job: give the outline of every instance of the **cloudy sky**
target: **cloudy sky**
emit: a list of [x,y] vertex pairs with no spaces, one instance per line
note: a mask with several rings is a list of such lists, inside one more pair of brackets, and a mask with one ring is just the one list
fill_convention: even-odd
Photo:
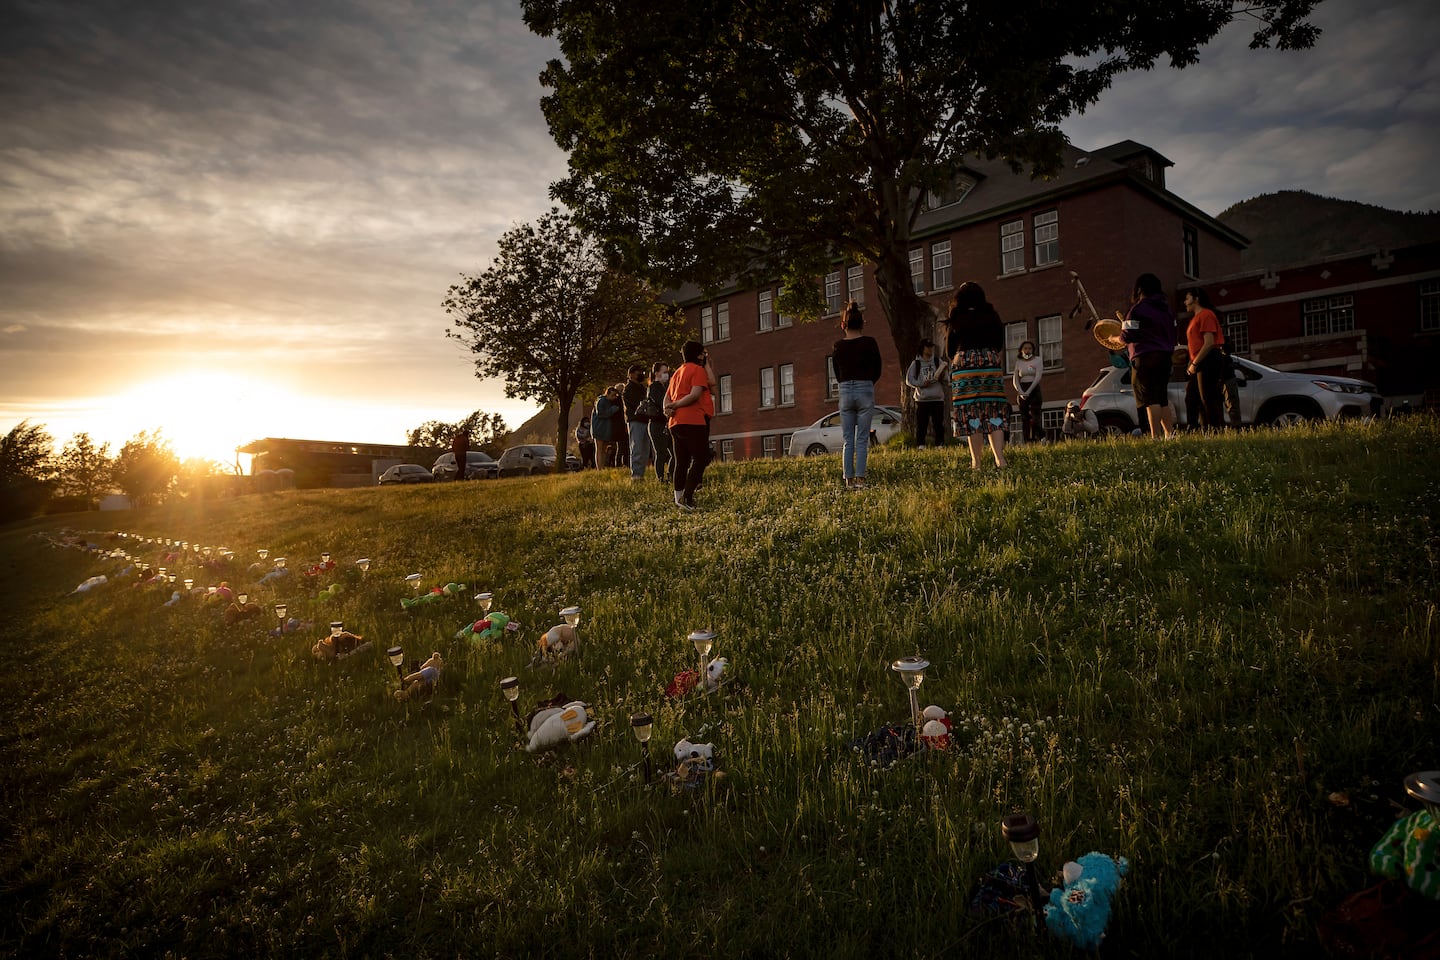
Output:
[[[527,31],[514,2],[429,0],[226,0],[186,4],[157,0],[9,0],[0,13],[0,432],[28,417],[63,441],[80,429],[117,446],[138,431],[160,427],[180,453],[224,458],[235,445],[265,435],[400,443],[406,429],[429,419],[454,420],[479,407],[518,426],[535,408],[506,398],[499,383],[478,381],[439,304],[449,284],[488,265],[500,233],[547,210],[547,185],[565,170],[540,114],[538,72],[556,48]],[[1440,43],[1427,0],[1325,0],[1314,18],[1326,31],[1315,51],[1248,51],[1249,30],[1234,27],[1208,48],[1201,66],[1124,77],[1100,102],[1065,128],[1082,149],[1132,137],[1174,159],[1168,186],[1212,214],[1260,192],[1294,188],[1406,210],[1440,210]]]

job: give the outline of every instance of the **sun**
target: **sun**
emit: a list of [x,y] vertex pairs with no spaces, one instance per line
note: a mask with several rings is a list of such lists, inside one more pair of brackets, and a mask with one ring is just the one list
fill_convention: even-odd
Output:
[[236,462],[236,447],[268,434],[273,436],[275,428],[292,419],[302,403],[293,393],[262,378],[211,369],[188,371],[148,380],[113,398],[112,417],[142,424],[130,431],[158,430],[182,461],[193,458],[216,461],[228,468]]

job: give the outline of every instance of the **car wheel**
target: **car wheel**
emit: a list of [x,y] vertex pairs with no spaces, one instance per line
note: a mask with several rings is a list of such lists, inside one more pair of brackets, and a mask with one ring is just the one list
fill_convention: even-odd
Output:
[[1122,414],[1107,413],[1097,417],[1101,435],[1107,437],[1118,437],[1129,436],[1134,428],[1132,424]]
[[812,444],[805,449],[805,457],[829,454],[829,450],[825,445],[817,442]]
[[1304,424],[1310,421],[1321,419],[1318,413],[1295,404],[1288,404],[1277,407],[1272,411],[1267,411],[1266,422],[1275,429],[1287,429]]

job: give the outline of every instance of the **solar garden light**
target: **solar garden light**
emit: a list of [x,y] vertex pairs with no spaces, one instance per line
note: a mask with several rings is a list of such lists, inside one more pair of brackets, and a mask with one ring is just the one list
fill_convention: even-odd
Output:
[[394,646],[387,649],[387,655],[390,662],[395,668],[397,672],[397,677],[402,680],[404,675],[403,671],[404,653],[403,648],[399,646]]
[[167,578],[167,568],[163,567],[158,567],[158,575],[162,578]]
[[322,552],[321,557],[321,564],[329,564],[331,560],[331,554],[328,552]]
[[248,604],[249,597],[248,593],[239,593],[236,598],[237,604],[242,607]]
[[205,559],[210,559],[212,555],[213,549],[211,546],[206,546],[202,548],[202,553]]
[[475,595],[474,599],[479,605],[483,613],[488,614],[493,604],[493,594],[489,592],[483,592]]
[[168,582],[172,584],[176,583],[177,579],[177,574],[170,574],[168,577]]
[[516,727],[523,735],[524,729],[518,708],[519,686],[518,677],[512,676],[501,679],[499,686],[504,696],[509,702]]
[[706,629],[691,631],[689,638],[699,656],[699,671],[697,677],[697,687],[703,691],[706,674],[706,659],[712,648],[713,642],[717,634],[713,631]]
[[405,578],[406,582],[411,586],[415,593],[419,593],[421,586],[421,573],[412,573]]
[[371,562],[369,558],[362,558],[356,561],[357,566],[359,567],[362,573],[367,573]]
[[1038,824],[1032,816],[1027,813],[1019,813],[1006,816],[1002,821],[1002,834],[1010,845],[1015,856],[1024,866],[1028,891],[1034,910],[1041,910],[1042,900],[1034,864],[1038,856],[1038,839],[1040,832]]
[[275,559],[275,568],[280,569],[284,569],[287,563],[287,559],[283,557],[280,557]]
[[343,621],[333,621],[330,623],[331,635],[332,639],[338,639],[344,630]]
[[283,602],[278,602],[274,604],[274,612],[277,618],[277,623],[281,634],[284,634],[284,626],[288,608],[287,604]]
[[201,552],[201,545],[197,542],[193,544],[192,543],[191,548],[193,553],[200,554]]
[[184,585],[187,593],[193,590],[194,582],[193,578],[186,578],[184,581]]
[[581,617],[581,608],[578,606],[570,606],[561,610],[560,614],[571,628],[577,628]]
[[1433,814],[1440,818],[1440,770],[1418,772],[1408,775],[1403,781],[1408,795],[1420,801]]
[[267,559],[269,555],[269,550],[265,548],[262,548],[257,550],[258,555],[261,560]]
[[909,690],[910,711],[912,721],[918,729],[920,725],[920,710],[918,706],[918,690],[923,683],[925,670],[930,666],[929,662],[916,655],[898,659],[891,664],[891,669],[899,674]]
[[649,784],[651,780],[651,770],[649,748],[648,744],[651,739],[653,720],[650,714],[641,712],[633,715],[630,719],[633,733],[641,745],[644,768],[645,783]]

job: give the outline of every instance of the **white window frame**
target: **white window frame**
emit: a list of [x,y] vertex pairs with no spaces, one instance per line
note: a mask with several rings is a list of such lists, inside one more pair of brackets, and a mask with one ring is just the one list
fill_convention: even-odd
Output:
[[725,374],[718,377],[716,405],[718,415],[733,413],[733,380],[731,374]]
[[1019,321],[1006,324],[1005,329],[1006,340],[1004,369],[1007,376],[1014,373],[1016,357],[1020,345],[1028,339],[1028,321]]
[[1418,290],[1420,301],[1419,331],[1423,333],[1435,333],[1440,332],[1440,280],[1420,282]]
[[824,275],[824,293],[826,304],[826,315],[832,315],[839,314],[842,306],[841,301],[841,272],[837,270]]
[[757,331],[762,333],[769,332],[773,329],[773,292],[769,289],[758,291],[757,298]]
[[774,435],[767,435],[762,438],[762,449],[764,458],[773,459],[778,457],[778,438]]
[[1302,321],[1302,336],[1313,337],[1353,331],[1355,327],[1354,306],[1354,295],[1345,294],[1302,301],[1301,307]]
[[[790,327],[793,323],[793,318],[782,313],[776,313],[776,329]],[[776,299],[777,304],[780,299],[784,297],[786,289],[783,285],[777,288]]]
[[857,265],[848,268],[846,278],[846,288],[848,301],[853,301],[859,306],[863,308],[865,304],[863,266]]
[[1048,436],[1057,436],[1063,428],[1064,416],[1064,407],[1044,407],[1041,411],[1040,424],[1042,431]]
[[950,240],[931,242],[931,272],[932,280],[931,289],[935,291],[949,289],[953,283],[952,260],[952,245]]
[[709,344],[715,341],[714,331],[713,310],[711,306],[707,305],[700,308],[700,317],[701,339],[702,344]]
[[909,263],[913,291],[918,295],[924,295],[926,291],[925,281],[924,246],[909,249]]
[[1002,275],[1025,272],[1025,253],[1024,218],[1000,224],[1000,231],[1002,262]]
[[826,358],[826,395],[827,399],[833,399],[838,397],[838,380],[836,376],[833,359],[833,355]]
[[788,455],[793,439],[793,434],[788,433],[780,435],[780,457]]
[[1063,319],[1061,314],[1036,318],[1037,330],[1037,350],[1042,361],[1042,370],[1046,372],[1064,368],[1063,355]]
[[936,210],[962,202],[977,182],[971,177],[956,174],[946,186],[938,192],[933,190],[927,191],[925,196],[923,209],[927,211]]
[[1242,309],[1223,313],[1225,344],[1226,350],[1232,354],[1250,354],[1250,338],[1249,333],[1248,310]]
[[1032,221],[1034,240],[1034,264],[1037,268],[1062,262],[1059,247],[1058,210],[1051,210],[1035,214]]
[[781,406],[793,406],[795,402],[795,387],[794,366],[793,362],[779,365],[779,401]]
[[1200,277],[1199,252],[1199,239],[1198,228],[1192,224],[1184,223],[1182,227],[1182,269],[1185,276],[1191,278],[1196,278]]
[[734,439],[725,439],[720,442],[720,458],[722,462],[731,462],[734,458]]
[[775,407],[775,371],[773,367],[760,368],[759,376],[760,408],[765,409]]
[[728,341],[730,337],[729,301],[721,301],[716,307],[716,332],[715,337],[716,341]]

